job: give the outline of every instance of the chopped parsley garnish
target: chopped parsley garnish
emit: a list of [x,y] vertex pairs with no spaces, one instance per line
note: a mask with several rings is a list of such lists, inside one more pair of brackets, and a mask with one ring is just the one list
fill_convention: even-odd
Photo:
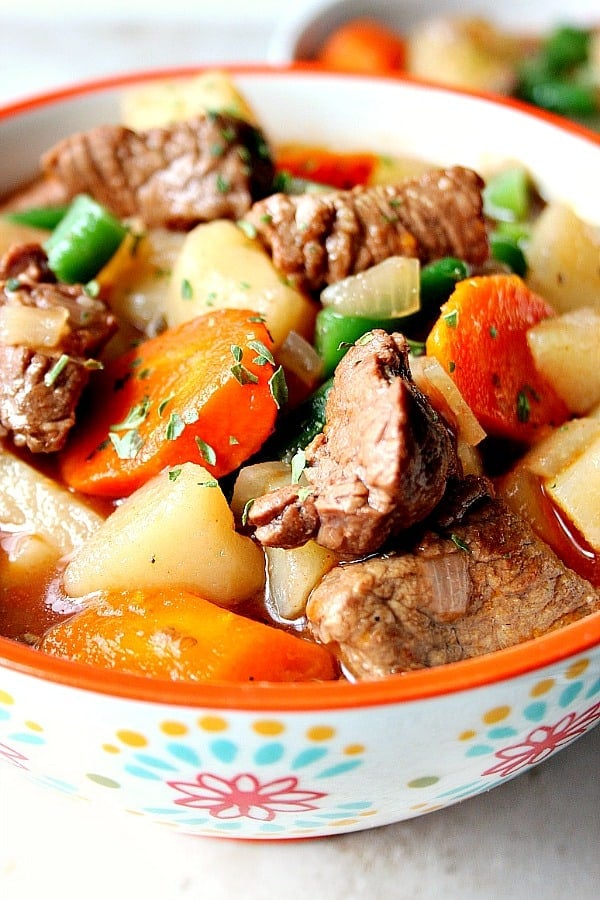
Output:
[[183,278],[181,284],[181,296],[184,300],[188,300],[193,298],[193,288],[191,283],[188,278]]
[[121,436],[113,432],[108,435],[120,459],[134,459],[141,449],[143,445],[143,440],[136,428],[126,432]]
[[182,471],[181,467],[179,467],[169,471],[168,474],[169,481],[173,482],[177,480],[177,479],[180,475]]
[[228,193],[231,188],[231,185],[229,181],[223,177],[222,173],[218,173],[216,180],[216,187],[218,192],[222,194]]
[[466,552],[471,553],[471,550],[468,544],[461,538],[457,534],[454,533],[450,534],[450,539],[456,546],[459,549]]
[[277,408],[280,408],[286,404],[288,399],[288,389],[283,368],[281,364],[275,371],[268,382],[270,391]]
[[252,239],[256,238],[257,234],[256,228],[253,224],[246,220],[242,219],[237,222],[238,227],[241,229],[248,238]]
[[242,359],[243,355],[243,351],[240,345],[235,344],[231,345],[230,349],[235,362],[240,363]]
[[202,458],[207,464],[213,466],[216,464],[217,458],[214,448],[199,437],[195,436],[195,441]]
[[53,365],[48,372],[45,373],[44,378],[44,385],[47,387],[51,387],[56,381],[71,359],[67,354],[62,354]]
[[218,487],[218,482],[216,479],[212,479],[204,482],[197,482],[197,485],[204,488],[213,488]]
[[249,512],[255,501],[255,498],[250,498],[245,504],[242,513],[241,518],[241,522],[243,526],[247,525]]
[[306,466],[306,456],[303,449],[299,449],[294,455],[291,460],[291,480],[293,484],[297,484]]
[[253,383],[258,383],[259,380],[257,376],[240,363],[237,363],[232,366],[230,370],[234,378],[242,385]]
[[267,347],[260,340],[253,340],[248,342],[248,347],[251,349],[256,351],[259,355],[253,359],[253,362],[259,365],[265,365],[268,361],[271,365],[275,365],[274,357]]
[[166,407],[171,400],[175,397],[175,393],[173,392],[161,401],[160,402],[157,409],[159,417],[162,417]]
[[458,309],[444,315],[443,314],[443,319],[449,328],[456,328],[458,323]]
[[121,422],[111,425],[109,429],[110,432],[126,431],[138,427],[147,417],[151,405],[149,397],[145,397],[140,403],[132,406],[126,416]]
[[167,440],[175,440],[182,434],[185,429],[186,425],[184,421],[178,413],[172,412],[167,423],[166,432],[166,436]]

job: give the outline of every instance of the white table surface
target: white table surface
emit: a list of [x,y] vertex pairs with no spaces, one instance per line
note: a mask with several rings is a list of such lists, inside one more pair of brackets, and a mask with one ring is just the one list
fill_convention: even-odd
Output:
[[[7,765],[0,766],[0,899],[5,900],[34,900],[37,896],[65,900],[222,900],[240,897],[255,900],[322,898],[328,900],[448,898],[510,900],[590,900],[600,895],[600,727],[538,768],[482,796],[422,818],[375,830],[313,841],[269,844],[182,837],[138,818],[86,805],[38,787]],[[168,0],[160,5],[149,0],[101,0],[93,13],[78,12],[79,0],[0,2],[0,104],[79,79],[152,66],[189,63],[265,60],[277,15],[287,8],[286,0]]]

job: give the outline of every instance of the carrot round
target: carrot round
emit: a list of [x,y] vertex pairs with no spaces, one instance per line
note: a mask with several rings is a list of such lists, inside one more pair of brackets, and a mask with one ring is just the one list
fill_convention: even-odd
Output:
[[382,74],[403,69],[406,63],[406,43],[400,35],[377,21],[369,18],[358,18],[349,21],[334,31],[324,43],[317,56],[318,61],[331,70],[372,74]]
[[339,675],[334,658],[326,648],[295,635],[224,609],[190,592],[173,588],[160,590],[133,590],[121,592],[101,592],[79,613],[51,629],[41,641],[40,649],[55,656],[149,677],[200,682],[292,682],[336,679]]
[[260,316],[246,310],[222,309],[171,328],[109,363],[97,377],[77,426],[59,459],[61,476],[69,486],[84,493],[114,498],[126,496],[164,468],[186,462],[199,462],[217,478],[237,468],[241,463],[258,450],[273,429],[278,407],[274,387],[277,383],[271,338]]
[[563,401],[537,370],[527,342],[527,330],[541,320],[554,315],[554,310],[544,299],[530,290],[517,275],[499,274],[470,278],[458,283],[453,293],[441,309],[441,314],[426,340],[426,353],[436,357],[455,382],[483,428],[489,435],[527,442],[534,440],[543,426],[556,426],[568,419],[568,411]]
[[349,189],[355,186],[368,184],[378,163],[378,158],[376,154],[364,152],[337,152],[318,147],[291,146],[282,148],[278,154],[277,169],[294,177],[305,179],[340,189]]

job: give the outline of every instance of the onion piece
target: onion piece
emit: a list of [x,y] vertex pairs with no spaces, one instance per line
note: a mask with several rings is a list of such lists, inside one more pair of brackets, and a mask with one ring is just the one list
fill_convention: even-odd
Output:
[[316,386],[322,375],[323,369],[323,361],[312,344],[292,329],[287,335],[277,354],[278,361],[286,371],[293,373],[305,384],[311,388]]
[[428,356],[411,357],[410,365],[413,378],[418,387],[427,395],[435,409],[441,413],[456,430],[458,437],[470,446],[475,446],[485,438],[486,434],[453,380],[435,357]]
[[432,590],[432,598],[426,609],[427,614],[432,616],[436,621],[444,623],[453,621],[463,616],[468,608],[470,593],[470,579],[468,569],[468,550],[460,550],[437,557],[420,557]]
[[40,348],[53,348],[57,346],[68,327],[67,323],[69,316],[68,310],[64,307],[53,307],[44,309],[36,307],[23,306],[19,304],[8,304],[0,307],[0,343],[15,346],[24,346],[35,349]]
[[393,256],[362,272],[329,285],[321,292],[320,299],[323,306],[328,307],[341,314],[378,319],[390,319],[403,317],[416,312],[420,309],[420,265],[419,260],[407,257]]

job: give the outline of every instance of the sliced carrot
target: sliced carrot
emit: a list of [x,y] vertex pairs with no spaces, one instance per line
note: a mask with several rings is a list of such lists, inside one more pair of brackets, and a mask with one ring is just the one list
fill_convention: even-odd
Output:
[[292,176],[309,180],[340,189],[349,189],[357,185],[368,184],[377,166],[379,157],[375,154],[364,152],[335,152],[318,147],[290,145],[280,148],[277,159],[277,167],[280,172],[285,172]]
[[334,31],[324,43],[317,56],[318,61],[328,68],[340,71],[380,74],[403,69],[406,63],[406,43],[402,36],[376,20],[368,18],[358,18],[349,21]]
[[324,647],[295,635],[219,607],[197,595],[176,588],[147,591],[101,592],[79,613],[51,629],[42,640],[40,649],[54,656],[150,677],[201,682],[292,682],[334,679],[338,677],[337,665],[331,653]]
[[563,401],[536,369],[527,341],[526,330],[541,320],[554,315],[554,310],[543,298],[532,292],[519,276],[499,274],[470,278],[458,283],[451,297],[441,308],[441,314],[426,340],[426,353],[436,357],[455,382],[483,428],[490,435],[526,442],[534,440],[544,426],[558,426],[568,418],[568,411]]
[[275,370],[271,339],[261,317],[248,310],[220,309],[168,330],[109,363],[97,376],[83,415],[59,459],[61,476],[69,486],[88,494],[117,498],[126,496],[164,468],[188,461],[200,462],[217,478],[232,471],[257,450],[272,431],[278,409],[272,379]]

